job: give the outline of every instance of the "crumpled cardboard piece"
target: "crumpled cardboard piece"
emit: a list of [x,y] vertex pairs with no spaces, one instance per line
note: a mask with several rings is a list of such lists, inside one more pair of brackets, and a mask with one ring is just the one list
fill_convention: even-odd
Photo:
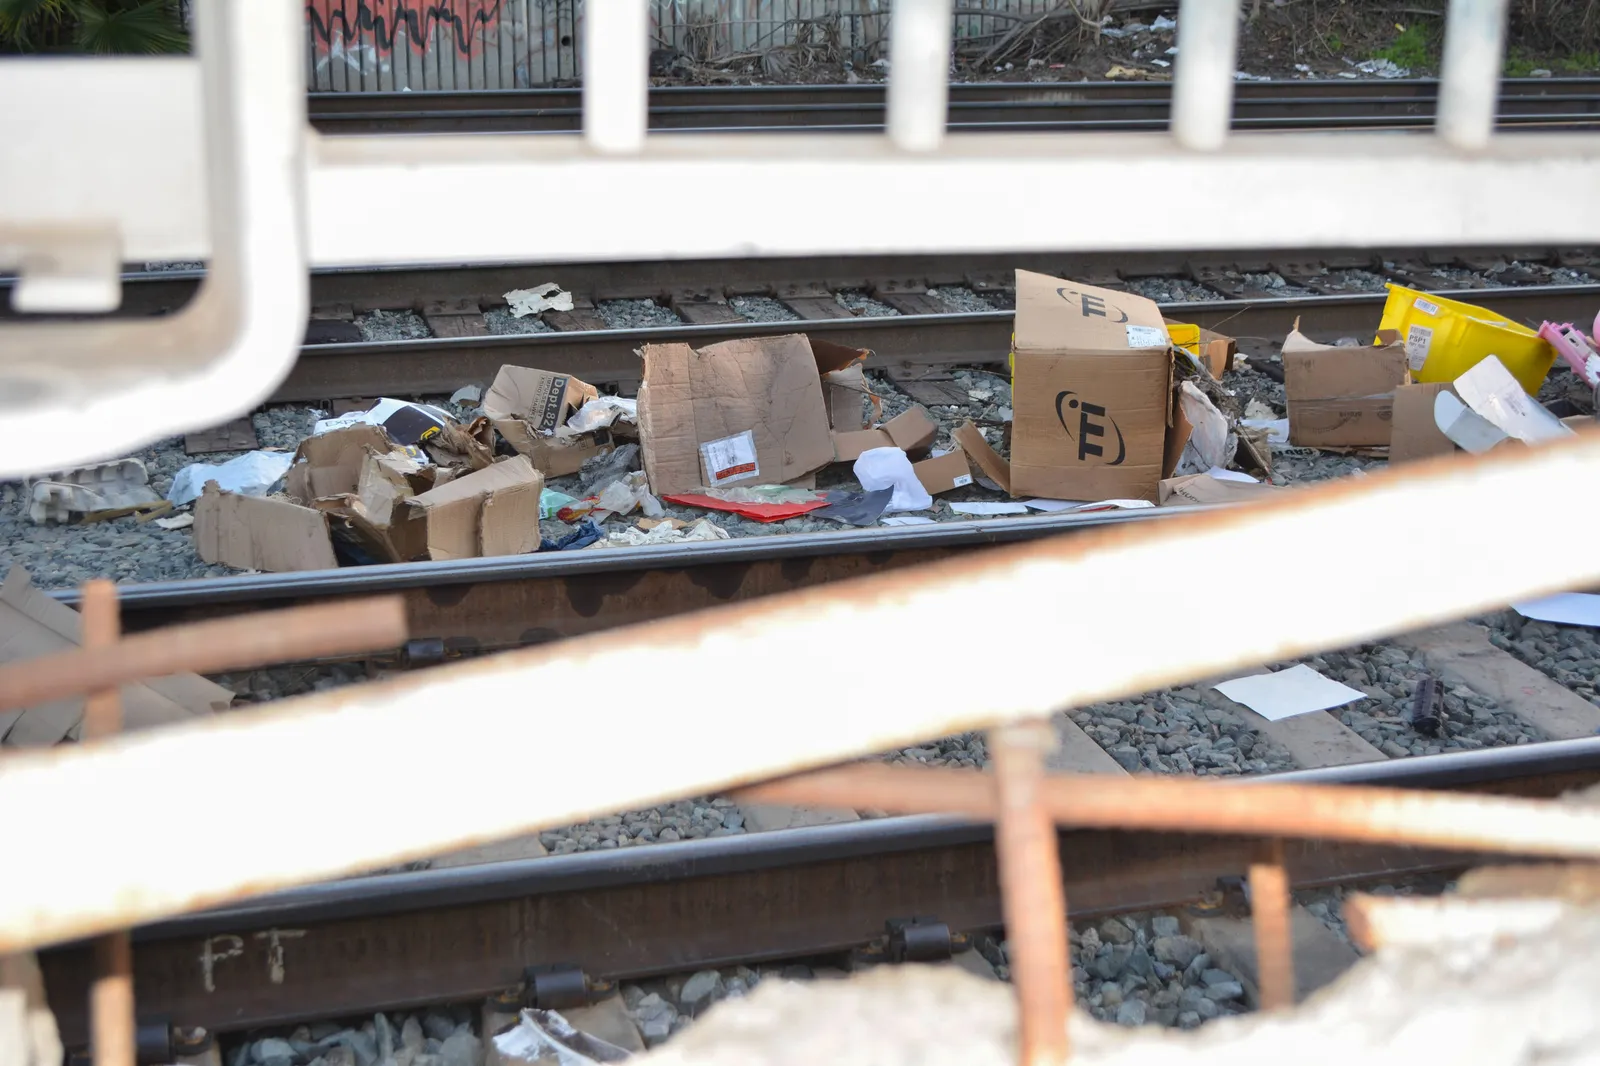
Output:
[[609,433],[582,434],[567,428],[569,415],[599,395],[594,387],[570,375],[511,365],[502,365],[484,398],[483,409],[497,431],[517,452],[530,458],[533,466],[548,478],[577,473],[585,460],[610,448]]
[[520,455],[453,479],[444,485],[407,499],[404,503],[426,522],[424,538],[429,559],[442,560],[520,554],[537,551],[540,543],[540,499],[545,479],[526,456]]
[[[32,584],[28,574],[21,566],[12,566],[0,587],[0,662],[15,662],[69,650],[81,644],[81,615]],[[228,709],[234,697],[231,691],[191,673],[124,685],[121,689],[124,729],[132,731],[175,722]],[[48,747],[79,735],[85,698],[80,697],[0,712],[0,743],[7,747]]]

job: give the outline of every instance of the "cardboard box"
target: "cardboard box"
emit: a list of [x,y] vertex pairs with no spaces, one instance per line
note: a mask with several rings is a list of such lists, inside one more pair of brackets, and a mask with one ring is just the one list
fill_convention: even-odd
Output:
[[1439,428],[1435,417],[1435,397],[1441,392],[1448,391],[1454,394],[1455,390],[1451,382],[1403,384],[1395,390],[1393,401],[1389,461],[1391,465],[1443,455],[1452,455],[1458,450]]
[[520,554],[536,551],[540,543],[540,499],[545,479],[527,456],[520,455],[453,479],[445,485],[405,500],[404,504],[425,523],[424,541],[429,559],[438,560]]
[[966,454],[962,449],[958,448],[942,455],[932,457],[912,464],[913,471],[926,491],[934,495],[973,484],[974,480]]
[[610,433],[582,434],[562,432],[570,415],[586,401],[598,397],[598,390],[573,376],[506,364],[501,367],[483,400],[483,408],[498,433],[519,453],[528,457],[535,468],[549,478],[577,473],[586,459],[610,450]]
[[834,462],[853,461],[866,451],[881,447],[899,447],[909,455],[925,452],[937,437],[938,426],[926,409],[917,404],[877,428],[833,433]]
[[1159,503],[1162,507],[1190,504],[1228,504],[1257,500],[1277,490],[1271,484],[1243,482],[1216,478],[1205,473],[1163,480],[1159,486]]
[[835,452],[822,390],[822,376],[860,362],[866,352],[795,335],[726,341],[697,350],[683,344],[646,345],[643,349],[644,371],[638,401],[638,420],[645,472],[653,492],[662,496],[724,486],[790,483],[835,460]]
[[863,367],[858,363],[844,369],[830,372],[823,375],[824,392],[830,427],[836,432],[860,431],[869,428],[869,422],[865,412],[865,400],[870,394],[866,381]]
[[1393,331],[1383,333],[1379,346],[1343,347],[1315,343],[1295,329],[1288,335],[1282,350],[1291,444],[1300,446],[1373,447],[1390,445],[1394,390],[1406,380],[1407,365],[1404,345]]
[[337,568],[326,512],[280,499],[250,496],[221,491],[214,482],[208,482],[195,503],[193,534],[196,551],[204,562],[267,572],[283,572]]
[[1172,350],[1158,305],[1148,299],[1018,270],[1013,362],[1013,424],[1010,463],[1005,463],[974,431],[962,445],[975,462],[1013,495],[1089,501],[1117,498],[1156,500],[1159,482],[1167,472],[1168,434],[1173,422]]

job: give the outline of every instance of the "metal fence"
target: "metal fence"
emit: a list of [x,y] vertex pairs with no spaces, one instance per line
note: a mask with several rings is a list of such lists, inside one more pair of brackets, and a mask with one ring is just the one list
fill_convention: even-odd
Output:
[[[575,83],[581,80],[584,0],[306,0],[307,87],[319,92],[359,92],[527,88]],[[652,0],[649,19],[654,60],[659,70],[759,59],[774,72],[804,70],[819,63],[869,65],[885,56],[891,0]],[[963,45],[989,41],[1062,7],[1056,0],[964,0],[952,13],[952,37]]]

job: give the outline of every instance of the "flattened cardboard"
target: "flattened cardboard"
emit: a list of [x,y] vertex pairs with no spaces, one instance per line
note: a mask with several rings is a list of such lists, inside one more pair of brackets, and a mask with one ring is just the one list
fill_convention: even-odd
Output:
[[1401,384],[1394,392],[1389,461],[1390,465],[1456,453],[1456,445],[1439,429],[1435,416],[1435,397],[1441,392],[1447,391],[1456,394],[1451,382]]
[[973,484],[974,480],[966,453],[958,448],[942,455],[922,460],[912,464],[912,470],[926,491],[931,495],[935,495]]
[[977,465],[991,480],[1000,485],[1003,490],[1011,495],[1010,466],[987,442],[980,431],[970,420],[952,431],[952,438],[971,461]]
[[833,461],[835,454],[822,393],[820,373],[840,369],[863,354],[837,345],[811,345],[804,335],[732,340],[696,350],[684,344],[647,345],[643,348],[644,372],[638,399],[639,424],[644,466],[652,491],[659,495],[695,492],[705,486],[700,446],[750,431],[754,437],[758,468],[736,484],[754,485],[791,482]]
[[[81,615],[31,584],[28,573],[21,566],[12,566],[0,588],[0,662],[23,661],[70,650],[81,644]],[[138,730],[228,709],[234,697],[230,691],[194,674],[181,674],[121,686],[124,730]],[[0,712],[0,743],[7,747],[50,746],[77,735],[83,715],[83,696]]]
[[485,555],[521,554],[534,551],[539,547],[539,499],[545,479],[526,456],[518,456],[454,479],[442,486],[408,499],[405,504],[426,519],[425,540],[429,557],[434,560],[470,558]]
[[919,405],[915,405],[883,424],[881,428],[895,445],[910,455],[926,451],[937,437],[938,426],[926,409]]
[[866,451],[882,447],[894,447],[894,440],[882,429],[871,428],[855,431],[833,432],[834,462],[852,462]]
[[1196,474],[1182,477],[1165,479],[1159,484],[1159,503],[1162,507],[1190,504],[1224,504],[1254,501],[1277,490],[1269,484],[1244,482],[1216,478],[1206,474]]
[[1164,321],[1155,302],[1130,293],[1114,292],[1026,271],[1018,271],[1013,384],[1013,418],[1009,491],[1016,496],[1090,500],[1121,498],[1154,500],[1165,469],[1167,436],[1172,417],[1172,351]]
[[295,462],[285,477],[285,493],[297,503],[309,506],[318,498],[351,492],[356,484],[368,451],[387,452],[393,445],[381,426],[358,424],[307,438],[301,442],[295,454]]
[[1291,444],[1301,446],[1377,447],[1390,445],[1394,390],[1407,379],[1406,351],[1397,334],[1386,334],[1382,346],[1342,347],[1315,343],[1295,329],[1287,336],[1282,350]]
[[555,435],[575,410],[598,395],[598,389],[572,376],[524,367],[503,364],[483,400],[483,408],[495,428],[517,452],[528,457],[535,468],[550,478],[578,472],[585,460],[610,449],[610,434],[579,435],[568,437]]
[[219,491],[214,482],[208,482],[195,504],[193,533],[196,550],[204,562],[271,572],[331,569],[338,566],[329,537],[328,518],[323,512],[280,499],[248,496]]

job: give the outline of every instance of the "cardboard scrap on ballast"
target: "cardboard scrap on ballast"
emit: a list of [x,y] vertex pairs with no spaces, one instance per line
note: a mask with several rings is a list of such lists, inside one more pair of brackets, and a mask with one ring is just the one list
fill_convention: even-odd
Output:
[[1163,480],[1159,486],[1159,505],[1164,506],[1177,506],[1189,504],[1209,505],[1250,502],[1261,499],[1277,490],[1271,484],[1216,477],[1208,472]]
[[501,367],[483,400],[483,409],[501,436],[519,453],[528,457],[534,468],[546,477],[557,477],[577,473],[585,460],[611,449],[611,435],[603,428],[587,434],[568,428],[568,417],[598,396],[597,389],[571,375],[507,364]]
[[[0,662],[16,662],[67,651],[81,645],[81,620],[79,614],[32,584],[27,572],[21,566],[13,566],[0,587]],[[121,687],[124,729],[137,730],[228,709],[234,693],[195,674],[180,674]],[[0,744],[9,747],[46,747],[79,736],[85,698],[79,697],[0,713]]]
[[822,388],[822,375],[849,368],[868,353],[791,333],[785,336],[730,340],[695,350],[684,343],[647,345],[642,349],[643,379],[638,398],[638,416],[644,466],[652,491],[659,495],[691,493],[706,487],[790,483],[836,460]]

